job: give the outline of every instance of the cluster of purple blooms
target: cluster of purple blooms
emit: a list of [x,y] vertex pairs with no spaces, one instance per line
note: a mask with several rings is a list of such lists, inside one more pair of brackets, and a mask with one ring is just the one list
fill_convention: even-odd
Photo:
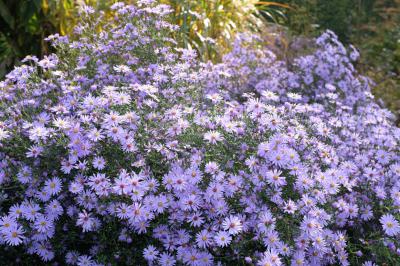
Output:
[[[22,248],[26,254],[36,254],[45,262],[55,261],[72,265],[139,265],[145,261],[151,265],[237,265],[241,263],[264,266],[294,265],[373,265],[389,260],[400,262],[399,226],[400,188],[400,130],[392,124],[393,114],[374,103],[368,79],[357,74],[352,64],[358,57],[357,50],[347,51],[332,32],[327,32],[317,39],[312,53],[298,57],[291,62],[280,61],[256,36],[240,35],[221,64],[199,63],[194,51],[175,48],[176,44],[169,34],[178,28],[162,19],[171,12],[167,6],[140,0],[138,8],[118,3],[111,6],[117,15],[112,23],[106,24],[87,6],[82,11],[83,23],[76,28],[76,40],[56,35],[48,37],[59,52],[41,59],[26,57],[26,65],[15,68],[0,85],[0,189],[2,193],[0,215],[0,249]],[[380,250],[392,255],[382,257]]]

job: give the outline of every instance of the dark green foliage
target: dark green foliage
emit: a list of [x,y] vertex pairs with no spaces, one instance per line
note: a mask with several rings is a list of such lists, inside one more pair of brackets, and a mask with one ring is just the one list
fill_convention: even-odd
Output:
[[336,0],[334,1],[318,0],[316,6],[316,15],[318,24],[321,29],[329,29],[333,31],[338,35],[339,39],[343,42],[348,42],[350,37],[351,23],[351,14],[352,8],[351,6],[354,1],[350,0]]
[[3,77],[13,66],[18,64],[20,59],[29,54],[39,56],[47,53],[48,47],[43,40],[47,35],[55,32],[55,28],[50,22],[46,20],[41,8],[42,0],[0,0],[0,77]]

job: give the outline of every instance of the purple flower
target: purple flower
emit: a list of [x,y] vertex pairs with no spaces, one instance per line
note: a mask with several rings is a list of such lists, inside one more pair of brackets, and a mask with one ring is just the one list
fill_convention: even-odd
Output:
[[90,213],[88,213],[84,210],[83,212],[79,213],[79,216],[76,223],[77,225],[82,227],[83,231],[84,232],[93,231],[95,228],[96,222],[94,218],[93,217],[92,218]]
[[204,134],[204,139],[208,141],[209,143],[214,144],[223,140],[223,136],[217,131],[211,131]]
[[154,246],[150,245],[148,247],[144,249],[143,254],[144,258],[149,261],[153,261],[157,259],[158,257],[159,252]]
[[25,233],[22,227],[16,224],[12,224],[7,230],[2,230],[2,234],[4,235],[5,242],[10,245],[12,246],[16,246],[22,243],[25,238],[23,234]]
[[230,217],[225,218],[222,224],[223,229],[227,231],[231,235],[236,235],[242,231],[243,229],[242,223],[238,217],[234,216],[230,216]]
[[400,226],[397,220],[390,214],[385,214],[379,220],[385,232],[388,236],[396,236],[400,231]]
[[61,182],[61,180],[57,177],[55,177],[51,179],[46,181],[45,184],[45,189],[49,194],[54,195],[58,195],[56,194],[60,193],[62,187]]
[[214,240],[217,245],[217,246],[224,247],[229,245],[232,240],[232,238],[228,232],[223,231],[219,231],[214,237]]

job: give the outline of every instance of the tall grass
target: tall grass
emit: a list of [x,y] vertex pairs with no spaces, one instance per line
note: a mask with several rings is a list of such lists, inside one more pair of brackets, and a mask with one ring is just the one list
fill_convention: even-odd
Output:
[[172,22],[182,27],[178,34],[183,46],[189,48],[196,49],[203,60],[209,60],[218,61],[220,55],[228,50],[236,33],[243,31],[247,31],[260,32],[265,26],[266,19],[275,22],[284,16],[280,9],[289,7],[287,5],[275,2],[251,0],[199,0],[195,1],[179,0],[161,0],[162,2],[171,6],[175,12],[172,15]]

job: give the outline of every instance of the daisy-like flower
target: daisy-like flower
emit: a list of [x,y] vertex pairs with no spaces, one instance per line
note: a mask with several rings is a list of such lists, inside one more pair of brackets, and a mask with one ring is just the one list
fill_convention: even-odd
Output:
[[222,224],[223,229],[228,231],[230,235],[235,235],[242,231],[243,230],[243,226],[242,223],[238,217],[234,216],[230,216],[230,217],[225,218]]
[[197,213],[195,213],[189,217],[188,221],[190,222],[191,226],[196,227],[197,227],[201,226],[204,222],[204,220],[202,216]]
[[267,177],[267,182],[275,187],[278,187],[286,185],[286,178],[280,175],[283,174],[279,171],[275,170],[272,171],[268,172]]
[[214,104],[219,103],[222,99],[223,98],[219,95],[221,94],[215,93],[211,94],[208,94],[206,97],[206,98],[211,100]]
[[58,118],[54,120],[53,123],[55,127],[65,130],[70,128],[71,124],[66,120],[61,118]]
[[376,266],[378,265],[371,261],[367,261],[363,263],[362,266]]
[[271,229],[274,229],[275,227],[275,222],[276,220],[270,211],[265,211],[261,213],[259,219],[258,227],[262,232],[266,232]]
[[38,65],[44,69],[49,69],[53,68],[57,65],[58,61],[58,58],[55,56],[49,55],[51,56],[44,56],[44,58],[37,63]]
[[268,250],[264,252],[263,256],[259,262],[258,261],[257,265],[264,266],[278,266],[282,265],[282,262],[278,255],[278,253],[273,250]]
[[181,205],[183,210],[192,210],[197,211],[199,208],[201,203],[199,197],[196,195],[192,195],[194,194],[187,196],[182,198],[181,201]]
[[103,157],[95,157],[93,160],[93,167],[99,170],[101,170],[105,168],[106,161],[105,160]]
[[217,131],[210,131],[204,134],[204,139],[208,141],[208,142],[212,144],[216,144],[218,142],[223,140],[223,136]]
[[104,137],[102,130],[99,130],[95,128],[93,129],[88,133],[88,137],[91,141],[96,142],[100,141],[105,138]]
[[6,130],[2,128],[0,128],[0,141],[1,141],[8,138],[10,135],[10,133]]
[[92,266],[96,265],[95,263],[90,256],[84,255],[78,257],[77,265],[82,266]]
[[78,219],[76,223],[78,226],[82,226],[83,230],[83,232],[92,231],[94,228],[95,223],[94,218],[93,219],[90,215],[90,213],[88,213],[84,210],[81,214],[80,212],[79,215]]
[[129,182],[127,178],[121,177],[115,180],[115,184],[113,187],[114,192],[119,195],[123,195],[129,193],[131,190],[132,192],[132,187]]
[[131,72],[131,68],[130,70],[129,66],[125,65],[116,65],[118,66],[114,66],[113,69],[118,73],[127,73]]
[[84,188],[81,183],[77,182],[72,182],[69,186],[69,191],[72,193],[77,194],[83,191]]
[[282,119],[276,114],[270,114],[272,115],[267,114],[265,115],[263,115],[261,120],[261,124],[265,125],[270,129],[274,131],[280,129],[283,123],[282,124]]
[[122,203],[117,207],[116,211],[116,215],[117,213],[118,218],[123,219],[125,219],[129,217],[128,210],[128,205],[126,203]]
[[228,232],[224,231],[219,231],[214,237],[214,239],[215,241],[218,246],[223,247],[228,246],[232,240],[232,238],[229,234]]
[[42,153],[44,149],[41,146],[35,145],[31,147],[30,147],[27,153],[26,152],[27,157],[31,157],[36,158]]
[[16,225],[16,221],[15,218],[10,215],[6,216],[1,217],[0,222],[0,232],[3,233],[9,231],[12,227]]
[[69,251],[65,256],[66,263],[73,265],[77,263],[79,255],[79,253],[75,251]]
[[22,227],[18,225],[14,224],[14,225],[9,228],[9,229],[3,232],[6,243],[12,246],[16,246],[22,243],[24,238],[25,238],[23,235],[24,231]]
[[36,220],[34,224],[34,228],[39,232],[41,233],[45,233],[49,231],[53,226],[52,222],[48,220],[45,216],[39,216]]
[[149,261],[155,261],[153,260],[157,259],[159,252],[154,246],[150,245],[148,247],[144,249],[143,254],[144,258]]
[[289,92],[288,94],[287,92],[287,97],[292,100],[295,101],[301,100],[302,98],[303,97],[299,94],[291,92]]
[[61,190],[62,185],[61,184],[61,180],[57,177],[55,177],[51,179],[46,181],[45,184],[45,191],[52,195],[57,195]]
[[22,211],[23,217],[30,221],[33,221],[42,214],[39,213],[40,209],[40,206],[37,204],[33,202],[28,202],[22,206]]
[[52,200],[46,207],[46,214],[50,220],[54,220],[58,218],[63,212],[63,208],[60,203],[56,200]]
[[[17,204],[15,204],[10,208],[9,212],[9,216],[14,219],[18,219],[22,214],[22,210],[21,205]],[[0,225],[1,227],[1,223],[0,221]]]
[[176,263],[176,261],[172,255],[166,252],[165,252],[161,254],[158,260],[159,264],[165,266],[174,266]]
[[380,222],[385,232],[388,236],[393,236],[397,235],[400,231],[400,226],[397,220],[390,214],[385,214],[380,218]]
[[283,207],[284,212],[291,214],[294,214],[297,209],[296,203],[294,201],[290,200],[289,199],[286,203],[285,201],[284,209]]
[[214,174],[218,172],[219,170],[219,165],[215,162],[208,162],[205,166],[205,172],[210,174]]
[[29,136],[30,140],[37,142],[40,140],[45,140],[49,135],[50,131],[46,128],[43,126],[37,125],[39,126],[34,127],[29,130]]
[[69,159],[71,160],[63,160],[61,163],[61,171],[66,174],[69,174],[74,167],[74,163],[73,160]]
[[278,101],[279,99],[279,97],[275,92],[267,90],[263,90],[265,91],[262,91],[261,95],[267,100],[272,101]]
[[197,245],[201,248],[205,248],[209,246],[212,242],[212,238],[209,232],[205,229],[196,234],[196,241]]
[[371,207],[367,205],[368,206],[364,206],[361,210],[361,219],[365,220],[363,221],[367,221],[370,220],[373,216],[373,212]]

